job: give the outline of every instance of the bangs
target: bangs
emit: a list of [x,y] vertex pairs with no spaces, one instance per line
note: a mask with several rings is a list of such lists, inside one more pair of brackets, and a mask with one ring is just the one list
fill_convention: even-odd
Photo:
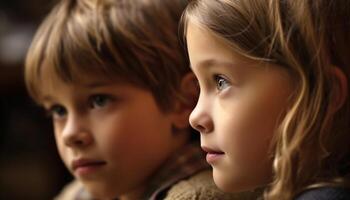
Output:
[[26,58],[25,79],[28,91],[35,101],[39,101],[41,84],[45,84],[42,80],[42,76],[55,77],[54,79],[68,83],[78,82],[82,78],[88,76],[100,76],[110,79],[118,79],[126,76],[129,83],[136,83],[140,81],[133,79],[131,70],[127,68],[122,57],[129,50],[112,46],[113,41],[109,41],[109,38],[116,37],[109,35],[107,24],[102,24],[96,13],[91,12],[92,9],[85,9],[76,7],[73,9],[67,9],[67,6],[74,6],[69,4],[61,6],[57,6],[50,14],[42,24],[38,30],[34,38]]
[[[70,82],[75,82],[82,78],[97,76],[123,82],[150,91],[164,110],[172,106],[173,99],[178,97],[177,92],[182,76],[190,71],[188,61],[176,34],[178,21],[186,4],[181,1],[166,0],[134,2],[129,0],[108,0],[104,1],[88,0],[65,0],[59,2],[39,28],[29,49],[26,60],[25,73],[26,86],[31,96],[37,101],[40,94],[41,86],[47,79],[46,75],[57,77],[59,81]],[[173,12],[164,12],[163,6],[167,6]]]
[[[261,10],[266,10],[267,4],[265,1],[254,0],[240,1],[239,2],[224,0],[210,1],[212,0],[199,0],[190,2],[182,16],[183,34],[185,38],[188,24],[190,22],[208,31],[217,37],[223,39],[232,49],[234,51],[249,59],[257,61],[277,63],[277,57],[272,49],[273,43],[272,33],[265,19],[267,19],[269,15]],[[252,7],[247,6],[252,3],[256,4]]]

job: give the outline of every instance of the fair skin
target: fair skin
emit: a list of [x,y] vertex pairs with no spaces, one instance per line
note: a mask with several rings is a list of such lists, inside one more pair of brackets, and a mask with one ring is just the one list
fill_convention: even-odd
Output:
[[207,161],[213,168],[213,177],[216,184],[220,189],[229,192],[236,192],[250,190],[266,184],[271,180],[272,166],[272,154],[270,150],[270,143],[280,118],[287,106],[288,99],[290,99],[293,90],[292,81],[287,72],[282,67],[248,59],[236,53],[224,40],[219,38],[190,20],[186,34],[188,51],[192,69],[198,80],[200,88],[200,96],[197,104],[190,116],[190,124],[201,133],[201,146],[207,153]]
[[[172,126],[183,128],[188,126],[188,116],[190,112],[190,108],[165,113],[160,109],[151,92],[125,83],[108,81],[104,78],[98,78],[89,75],[75,83],[68,84],[47,75],[44,69],[42,93],[42,102],[45,108],[52,114],[55,136],[60,156],[69,170],[84,186],[93,196],[99,199],[112,199],[116,197],[123,200],[130,199],[140,199],[139,195],[141,195],[147,185],[148,179],[163,163],[168,158],[188,141],[188,132],[174,134],[170,131]],[[180,105],[176,100],[174,105]]]

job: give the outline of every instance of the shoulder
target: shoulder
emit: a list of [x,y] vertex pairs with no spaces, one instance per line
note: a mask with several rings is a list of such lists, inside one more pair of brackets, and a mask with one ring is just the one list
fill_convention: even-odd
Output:
[[256,199],[261,193],[248,192],[233,194],[224,193],[217,188],[214,183],[212,179],[212,174],[211,170],[206,170],[198,173],[185,180],[183,180],[174,185],[169,189],[167,194],[164,200],[192,200],[190,199],[197,200],[214,200],[218,199],[223,200],[241,200]]
[[332,187],[320,187],[322,188],[317,188],[308,190],[300,194],[295,200],[350,200],[350,188]]
[[[73,181],[66,185],[61,191],[54,199],[54,200],[58,200],[77,199],[77,198],[82,199],[89,199],[89,197],[85,193],[84,189],[82,185],[79,181],[75,180],[73,180]],[[80,197],[84,197],[85,198],[80,198]]]

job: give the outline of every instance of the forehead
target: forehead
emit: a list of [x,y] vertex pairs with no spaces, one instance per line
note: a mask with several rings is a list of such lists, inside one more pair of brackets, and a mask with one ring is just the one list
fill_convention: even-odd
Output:
[[189,20],[187,29],[186,34],[187,42],[187,46],[191,63],[191,68],[195,67],[196,68],[198,64],[205,63],[213,60],[213,59],[228,63],[233,61],[237,62],[236,65],[243,64],[247,65],[248,64],[252,64],[252,60],[241,54],[237,52],[233,46],[229,42],[224,39],[219,37],[204,27],[194,20]]
[[59,89],[69,87],[73,87],[86,86],[86,88],[93,88],[99,85],[114,84],[126,83],[122,78],[115,75],[112,77],[100,72],[92,72],[86,71],[72,72],[70,77],[66,77],[65,74],[59,72],[59,71],[52,67],[47,66],[43,66],[40,71],[38,78],[39,79],[36,84],[38,89],[39,101],[42,101],[43,96],[55,94]]
[[195,48],[196,52],[200,50],[204,52],[210,50],[209,46],[221,46],[228,47],[228,45],[223,41],[210,32],[207,28],[203,27],[200,23],[193,19],[189,19],[188,24],[187,22],[186,34],[187,44],[189,49]]

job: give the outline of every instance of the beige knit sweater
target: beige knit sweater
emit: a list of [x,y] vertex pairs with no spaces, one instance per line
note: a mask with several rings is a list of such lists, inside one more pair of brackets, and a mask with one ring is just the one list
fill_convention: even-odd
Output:
[[[77,199],[76,198],[77,194],[83,187],[83,186],[79,181],[75,180],[74,181],[65,186],[61,192],[53,199],[56,200],[79,200]],[[78,199],[81,200],[89,200],[86,198],[84,199]]]
[[[180,181],[171,187],[168,191],[166,196],[163,200],[256,200],[261,195],[261,191],[250,192],[246,192],[233,194],[224,193],[219,190],[215,185],[212,179],[212,174],[211,170],[206,170],[192,176],[188,179]],[[65,187],[63,191],[54,200],[72,200],[76,199],[76,194],[81,190],[83,186],[77,181],[73,181],[72,183]],[[79,200],[91,200],[91,198],[87,197],[80,197]]]
[[180,181],[169,190],[165,200],[256,200],[262,194],[261,189],[254,192],[245,192],[233,194],[224,193],[219,190],[214,183],[212,179],[212,174],[211,170],[207,170],[198,174],[186,180]]

